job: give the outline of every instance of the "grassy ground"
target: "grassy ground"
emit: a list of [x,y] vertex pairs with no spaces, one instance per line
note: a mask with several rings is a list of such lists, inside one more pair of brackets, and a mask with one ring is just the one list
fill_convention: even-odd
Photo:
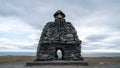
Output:
[[10,63],[15,62],[28,61],[32,61],[36,58],[33,56],[0,56],[0,64],[3,63]]
[[[0,56],[0,64],[3,63],[9,63],[16,62],[27,61],[31,61],[35,60],[35,56]],[[85,60],[89,62],[94,62],[94,61],[98,62],[102,61],[111,62],[116,62],[120,63],[120,57],[85,57]]]
[[91,62],[92,60],[92,62],[96,61],[100,62],[101,61],[112,62],[116,62],[120,63],[120,57],[85,57],[85,60],[89,62]]

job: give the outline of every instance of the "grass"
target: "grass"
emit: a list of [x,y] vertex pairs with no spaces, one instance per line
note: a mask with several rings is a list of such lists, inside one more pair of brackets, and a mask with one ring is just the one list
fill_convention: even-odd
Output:
[[[35,60],[35,56],[0,56],[0,64],[3,63],[7,63],[18,62],[27,61],[31,61]],[[89,62],[96,62],[94,61],[98,62],[101,61],[105,61],[108,62],[106,61],[111,62],[119,62],[120,64],[120,57],[85,57],[85,60]]]
[[33,56],[0,56],[0,64],[3,63],[7,63],[16,62],[27,61],[31,61],[35,60],[35,57]]
[[120,63],[120,57],[85,57],[85,60],[89,62],[93,61],[97,61],[100,62],[98,61],[110,62],[116,62]]

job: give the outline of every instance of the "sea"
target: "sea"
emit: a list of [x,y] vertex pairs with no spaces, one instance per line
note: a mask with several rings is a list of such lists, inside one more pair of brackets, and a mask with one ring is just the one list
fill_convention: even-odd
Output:
[[[112,53],[108,52],[84,52],[86,53],[82,53],[80,54],[84,57],[120,57],[120,53],[118,52],[119,53],[114,53],[110,52]],[[0,52],[0,56],[36,56],[36,53],[34,52]]]

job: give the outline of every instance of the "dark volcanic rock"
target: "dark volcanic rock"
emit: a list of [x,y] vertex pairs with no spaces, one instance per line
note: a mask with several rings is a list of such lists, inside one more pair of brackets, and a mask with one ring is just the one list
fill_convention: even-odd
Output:
[[81,42],[78,38],[77,32],[76,31],[72,24],[70,22],[66,22],[64,18],[65,18],[65,14],[61,11],[59,10],[54,14],[55,20],[54,22],[48,22],[45,26],[41,35],[38,46],[37,50],[36,61],[44,61],[57,60],[58,58],[57,54],[57,50],[61,50],[62,52],[62,56],[61,60],[69,60],[67,61],[71,60],[78,61],[83,61],[83,58],[81,56]]

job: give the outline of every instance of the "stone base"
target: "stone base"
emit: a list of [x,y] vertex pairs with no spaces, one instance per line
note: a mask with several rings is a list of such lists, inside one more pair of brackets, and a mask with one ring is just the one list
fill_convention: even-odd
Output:
[[88,66],[88,63],[84,61],[62,61],[59,60],[55,61],[40,61],[28,62],[27,61],[26,66],[35,66],[48,65],[54,65],[52,66],[57,65],[77,65],[84,66]]

